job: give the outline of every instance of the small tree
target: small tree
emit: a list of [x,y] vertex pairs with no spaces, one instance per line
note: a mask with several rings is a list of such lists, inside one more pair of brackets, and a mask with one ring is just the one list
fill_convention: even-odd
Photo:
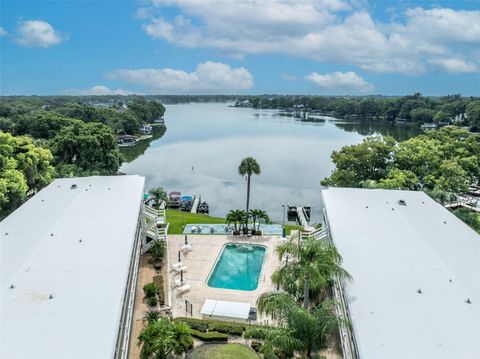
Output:
[[156,260],[160,259],[164,257],[166,252],[166,242],[161,240],[155,240],[148,252],[152,255],[152,257]]
[[143,289],[146,297],[149,298],[155,297],[158,290],[158,288],[156,284],[152,282],[144,285]]
[[154,199],[154,207],[159,207],[162,201],[164,201],[166,204],[168,201],[168,196],[167,194],[162,187],[158,187],[150,190],[149,193]]

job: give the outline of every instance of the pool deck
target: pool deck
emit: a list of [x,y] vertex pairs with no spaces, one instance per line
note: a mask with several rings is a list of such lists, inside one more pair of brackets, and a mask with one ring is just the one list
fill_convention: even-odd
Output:
[[[191,251],[181,255],[182,263],[188,268],[184,273],[184,283],[191,286],[190,291],[180,295],[176,295],[172,287],[173,280],[181,278],[179,274],[169,271],[168,275],[169,301],[174,317],[186,316],[185,305],[185,299],[193,305],[193,317],[201,318],[200,312],[206,299],[213,299],[237,302],[245,302],[255,306],[258,297],[263,293],[275,289],[271,281],[271,276],[281,264],[274,249],[281,243],[280,236],[247,237],[220,235],[188,235],[188,242],[192,247]],[[207,280],[225,243],[245,243],[262,245],[267,247],[257,290],[248,291],[214,288],[207,286]],[[167,235],[168,247],[168,265],[170,270],[171,264],[178,263],[178,251],[184,243],[184,235]]]

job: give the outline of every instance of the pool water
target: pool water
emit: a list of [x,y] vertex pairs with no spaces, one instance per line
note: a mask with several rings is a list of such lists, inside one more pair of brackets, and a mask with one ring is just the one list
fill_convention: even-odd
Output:
[[223,248],[221,253],[209,278],[207,284],[211,287],[238,290],[252,291],[257,288],[262,267],[266,248],[260,245],[240,244],[226,244]]

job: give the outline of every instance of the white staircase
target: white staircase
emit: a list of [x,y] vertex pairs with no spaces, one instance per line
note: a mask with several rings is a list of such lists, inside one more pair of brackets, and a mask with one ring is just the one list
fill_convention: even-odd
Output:
[[[143,212],[145,224],[144,227],[144,233],[145,233],[142,245],[142,254],[148,251],[155,241],[159,240],[166,241],[166,237],[168,232],[168,224],[166,220],[166,212],[164,208],[155,209],[145,204]],[[147,236],[149,240],[147,241]]]

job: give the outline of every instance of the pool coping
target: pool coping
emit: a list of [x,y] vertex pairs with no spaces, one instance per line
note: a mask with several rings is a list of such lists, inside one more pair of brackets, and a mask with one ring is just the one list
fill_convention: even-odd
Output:
[[231,245],[244,245],[247,243],[240,243],[235,242],[231,243],[224,243],[221,249],[217,255],[213,265],[210,270],[206,278],[205,283],[209,288],[224,289],[222,290],[240,291],[251,292],[257,290],[259,285],[260,279],[264,269],[265,260],[268,249],[269,250],[267,246],[260,244],[258,244],[254,243],[249,245],[255,246],[262,247],[266,250],[265,251],[263,256],[261,269],[259,273],[259,277],[257,280],[257,284],[255,288],[250,290],[225,288],[210,286],[208,283],[212,274],[212,273],[216,267],[217,264],[220,257],[223,253],[224,250],[226,246]]

